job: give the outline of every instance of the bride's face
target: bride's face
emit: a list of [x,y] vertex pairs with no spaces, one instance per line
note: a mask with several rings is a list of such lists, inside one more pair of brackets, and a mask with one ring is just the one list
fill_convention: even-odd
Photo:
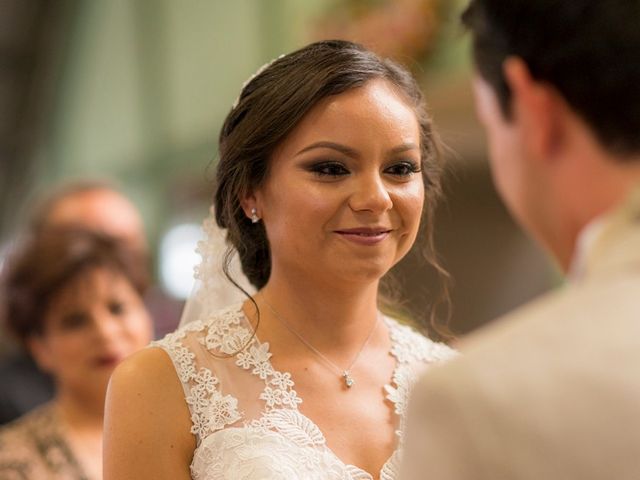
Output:
[[378,280],[409,251],[417,235],[424,201],[424,186],[421,173],[420,128],[414,111],[389,83],[383,80],[372,80],[363,86],[322,100],[309,112],[273,154],[266,182],[244,202],[247,209],[255,206],[265,226],[271,250],[272,275],[284,274],[322,276],[334,281],[344,280],[369,282]]

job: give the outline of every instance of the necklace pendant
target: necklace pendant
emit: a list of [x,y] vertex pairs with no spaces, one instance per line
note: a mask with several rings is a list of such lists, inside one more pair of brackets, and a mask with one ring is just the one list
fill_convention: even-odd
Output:
[[344,371],[342,375],[343,379],[344,379],[345,385],[347,388],[351,388],[355,383],[355,380],[351,377],[349,372],[348,371]]

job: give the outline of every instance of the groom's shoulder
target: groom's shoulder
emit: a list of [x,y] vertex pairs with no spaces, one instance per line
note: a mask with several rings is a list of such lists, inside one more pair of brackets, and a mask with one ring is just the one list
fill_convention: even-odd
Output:
[[596,282],[586,282],[578,285],[568,284],[542,296],[493,321],[462,339],[458,345],[461,355],[440,369],[438,375],[446,382],[475,384],[478,388],[493,388],[486,385],[496,385],[500,388],[531,386],[538,379],[551,382],[570,372],[586,372],[585,375],[597,375],[598,370],[611,358],[622,355],[635,360],[629,365],[640,365],[640,351],[637,347],[637,340],[640,336],[640,303],[637,299],[640,291],[640,271],[638,274],[622,275]]

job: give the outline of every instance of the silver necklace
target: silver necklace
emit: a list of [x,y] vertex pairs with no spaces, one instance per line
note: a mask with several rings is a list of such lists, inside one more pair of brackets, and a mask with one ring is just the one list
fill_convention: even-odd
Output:
[[378,323],[378,316],[376,319],[367,337],[351,363],[346,369],[342,369],[313,346],[284,319],[266,300],[262,297],[263,301],[277,320],[279,321],[308,348],[314,353],[333,371],[340,377],[342,378],[346,387],[351,388],[355,384],[355,380],[351,374],[351,370],[359,358],[364,349],[369,342],[375,330]]

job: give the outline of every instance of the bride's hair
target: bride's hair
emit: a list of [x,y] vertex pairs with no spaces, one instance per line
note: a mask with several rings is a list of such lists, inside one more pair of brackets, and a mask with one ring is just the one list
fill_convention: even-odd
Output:
[[441,276],[448,276],[436,259],[433,242],[433,218],[437,200],[442,196],[441,181],[442,165],[439,141],[435,133],[420,89],[411,74],[393,61],[381,58],[362,46],[348,41],[331,40],[314,43],[279,58],[259,71],[243,88],[236,104],[226,118],[219,137],[219,157],[216,176],[215,207],[216,220],[219,226],[227,229],[229,241],[233,247],[227,254],[224,269],[231,281],[235,283],[228,273],[228,264],[234,249],[238,252],[243,271],[251,283],[259,290],[268,282],[271,269],[269,243],[262,223],[252,223],[241,207],[240,199],[261,185],[266,178],[272,153],[310,110],[322,99],[359,87],[374,79],[383,79],[392,84],[413,109],[420,125],[422,174],[427,195],[423,221],[425,245],[425,257]]

